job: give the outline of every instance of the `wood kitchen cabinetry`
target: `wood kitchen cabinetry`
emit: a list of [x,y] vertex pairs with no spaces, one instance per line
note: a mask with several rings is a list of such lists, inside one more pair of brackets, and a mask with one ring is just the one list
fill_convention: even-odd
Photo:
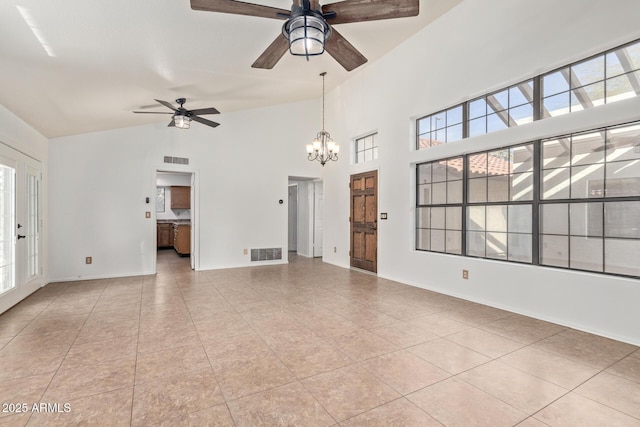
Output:
[[179,255],[186,255],[190,254],[190,238],[191,224],[179,224],[173,223],[173,244],[174,248]]
[[173,228],[171,223],[157,223],[157,247],[159,248],[172,247],[174,239],[173,240],[174,235]]
[[190,203],[191,187],[185,186],[171,186],[171,209],[190,209]]

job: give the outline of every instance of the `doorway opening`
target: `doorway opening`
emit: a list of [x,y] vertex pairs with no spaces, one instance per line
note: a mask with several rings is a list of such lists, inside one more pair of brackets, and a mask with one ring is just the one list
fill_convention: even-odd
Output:
[[288,252],[310,258],[323,257],[324,225],[324,185],[321,179],[306,177],[289,177],[288,220]]
[[155,207],[156,231],[156,271],[163,270],[163,263],[169,263],[193,270],[197,269],[197,250],[198,246],[196,241],[197,217],[197,211],[195,189],[195,173],[157,170],[156,175]]

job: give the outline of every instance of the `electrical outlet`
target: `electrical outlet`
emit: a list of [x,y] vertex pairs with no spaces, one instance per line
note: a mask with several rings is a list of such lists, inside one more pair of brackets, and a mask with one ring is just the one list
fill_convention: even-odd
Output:
[[85,259],[85,263],[88,264],[92,264],[92,258],[91,256],[87,256]]
[[462,271],[462,278],[466,280],[469,279],[469,271],[465,269],[465,270]]
[[333,251],[335,253],[337,253],[337,247],[334,246]]
[[243,249],[243,253],[244,255],[248,255],[248,249],[244,248],[246,249]]

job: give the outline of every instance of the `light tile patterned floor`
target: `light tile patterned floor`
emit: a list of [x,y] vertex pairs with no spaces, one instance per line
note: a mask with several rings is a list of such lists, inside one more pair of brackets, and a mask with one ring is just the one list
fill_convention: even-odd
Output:
[[[183,425],[416,426],[640,426],[640,350],[634,346],[360,273],[292,255],[290,265],[192,272],[187,259],[177,257],[172,250],[159,251],[158,275],[50,284],[0,317],[0,425],[38,425],[173,426]],[[16,404],[26,404],[27,413],[16,413]],[[60,404],[41,407],[33,411],[33,403]]]

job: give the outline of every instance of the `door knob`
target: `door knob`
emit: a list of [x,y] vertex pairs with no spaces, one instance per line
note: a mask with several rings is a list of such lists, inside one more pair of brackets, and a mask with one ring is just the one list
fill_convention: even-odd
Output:
[[25,237],[27,236],[21,235],[17,235],[17,239],[27,238]]

